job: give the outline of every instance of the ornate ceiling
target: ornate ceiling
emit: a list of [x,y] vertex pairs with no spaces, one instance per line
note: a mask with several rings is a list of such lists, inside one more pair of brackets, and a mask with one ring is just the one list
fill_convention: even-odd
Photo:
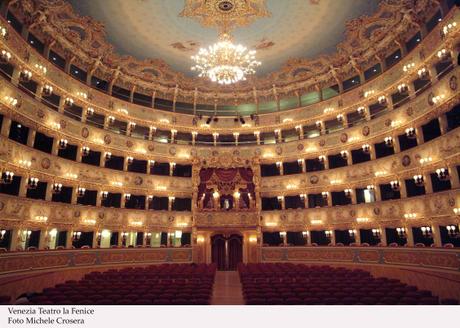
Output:
[[351,19],[374,13],[378,5],[378,0],[355,0],[351,1],[323,0],[295,0],[211,1],[193,0],[189,1],[179,0],[69,0],[73,7],[79,15],[92,17],[104,25],[108,41],[115,46],[115,51],[122,55],[131,55],[137,59],[156,58],[165,60],[168,65],[188,76],[197,75],[189,70],[192,62],[189,57],[201,47],[214,43],[217,38],[216,24],[223,16],[215,6],[221,4],[235,7],[228,13],[233,13],[232,20],[236,28],[234,34],[236,42],[258,50],[257,58],[263,63],[257,71],[262,75],[279,69],[290,58],[313,57],[334,52],[337,44],[343,40],[346,22]]
[[[191,62],[190,57],[199,46],[205,46],[217,40],[217,30],[202,26],[202,21],[194,15],[185,15],[186,3],[196,9],[203,0],[109,0],[12,0],[10,7],[16,16],[27,24],[34,34],[46,42],[52,43],[53,50],[72,60],[74,64],[96,76],[128,89],[136,85],[138,92],[146,94],[156,92],[157,96],[169,99],[180,97],[180,101],[204,103],[217,101],[224,104],[238,102],[269,101],[285,95],[301,94],[337,83],[376,63],[398,47],[398,43],[411,37],[435,10],[438,6],[437,0],[386,0],[376,1],[355,0],[351,1],[325,0],[245,0],[252,5],[259,6],[247,23],[245,27],[238,27],[233,31],[236,41],[257,49],[259,58],[263,63],[259,75],[230,86],[220,86],[205,79],[193,76],[190,70]],[[236,3],[244,0],[206,0],[211,2],[222,1]]]

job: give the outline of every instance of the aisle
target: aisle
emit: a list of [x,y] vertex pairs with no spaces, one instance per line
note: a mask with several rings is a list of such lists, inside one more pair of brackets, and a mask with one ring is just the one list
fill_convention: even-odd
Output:
[[212,297],[211,302],[212,305],[244,305],[244,299],[242,293],[242,286],[237,271],[217,271],[215,279],[214,288]]

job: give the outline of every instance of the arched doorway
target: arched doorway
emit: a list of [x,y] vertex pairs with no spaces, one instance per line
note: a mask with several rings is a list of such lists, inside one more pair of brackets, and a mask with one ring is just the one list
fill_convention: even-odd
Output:
[[228,235],[218,234],[211,237],[212,248],[212,262],[216,264],[218,270],[225,271],[232,271],[237,269],[238,263],[242,262],[243,248],[243,240],[241,235],[235,234]]

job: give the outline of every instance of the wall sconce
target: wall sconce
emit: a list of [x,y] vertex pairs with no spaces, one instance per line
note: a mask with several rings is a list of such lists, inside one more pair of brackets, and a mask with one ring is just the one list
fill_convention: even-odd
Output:
[[52,193],[57,194],[61,192],[62,188],[62,184],[60,183],[53,183],[52,188]]
[[400,189],[400,184],[398,180],[392,180],[394,181],[390,181],[390,186],[393,191],[399,191]]
[[365,92],[364,93],[364,97],[366,98],[374,94],[375,94],[375,90],[369,90]]
[[108,191],[101,191],[101,196],[103,200],[107,199],[108,197]]
[[424,79],[428,77],[428,72],[426,68],[422,68],[418,70],[417,73],[420,79]]
[[411,127],[405,130],[406,137],[409,139],[415,139],[416,137],[416,132],[415,128]]
[[88,97],[87,93],[79,91],[79,92],[76,93],[76,96],[82,98],[86,100]]
[[343,150],[339,152],[341,153],[340,154],[342,158],[346,160],[348,157],[348,151],[344,150]]
[[77,232],[73,232],[72,236],[72,240],[75,241],[75,240],[79,240],[81,237],[82,232],[78,231]]
[[452,238],[459,238],[459,233],[455,230],[457,230],[457,226],[453,225],[450,225],[446,226],[446,228],[448,232],[449,237]]
[[113,116],[108,116],[107,119],[109,125],[110,123],[110,125],[114,123],[115,121],[115,117]]
[[92,107],[88,107],[86,113],[88,117],[90,117],[94,115],[94,109]]
[[370,145],[368,144],[364,144],[363,146],[362,144],[362,149],[363,153],[368,154],[370,153]]
[[302,129],[302,125],[297,125],[296,124],[295,129],[297,132],[301,132]]
[[316,125],[317,128],[321,130],[323,122],[322,124],[322,121],[316,121],[315,125]]
[[26,83],[30,81],[32,76],[32,72],[28,71],[30,70],[24,69],[26,70],[21,71],[19,77],[20,81],[25,82],[27,82]]
[[356,222],[361,223],[365,223],[369,222],[369,218],[363,217],[358,217],[357,219],[356,217]]
[[420,187],[424,185],[424,179],[423,175],[419,174],[418,175],[414,175],[413,178],[416,186]]
[[320,225],[324,222],[320,219],[311,219],[310,222],[312,225]]
[[397,86],[398,92],[402,94],[407,92],[408,91],[408,87],[407,84],[403,83],[401,84],[400,84]]
[[18,100],[16,98],[9,96],[5,96],[4,98],[6,102],[10,105],[14,107],[18,106]]
[[386,96],[382,96],[384,95],[378,97],[378,103],[381,105],[383,105],[387,103],[387,99]]
[[274,132],[275,136],[278,137],[281,131],[280,129],[275,129]]
[[375,190],[375,186],[373,185],[367,185],[366,189],[370,191],[374,191]]
[[0,182],[4,184],[11,184],[13,181],[14,176],[14,172],[10,171],[6,171],[2,173],[2,178]]
[[439,180],[444,181],[446,181],[450,179],[450,178],[449,174],[448,169],[444,168],[440,168],[435,171],[437,176]]
[[175,198],[174,196],[169,196],[168,198],[172,205],[173,202],[174,204]]
[[27,188],[30,189],[36,189],[38,186],[39,179],[34,177],[30,177],[28,180],[27,184]]
[[350,198],[351,198],[353,192],[351,188],[346,188],[348,189],[344,189],[344,193],[345,197]]
[[403,66],[403,70],[404,72],[408,72],[409,71],[415,67],[415,63],[410,63],[408,64],[407,64]]
[[1,229],[3,230],[0,230],[0,240],[3,240],[6,234],[6,230],[5,229]]
[[171,169],[174,170],[176,166],[176,163],[175,162],[171,162],[170,165]]
[[384,142],[385,146],[389,147],[393,147],[393,138],[390,136],[384,138]]
[[131,156],[129,156],[125,159],[127,159],[127,164],[130,165],[133,163],[134,158]]
[[42,89],[42,93],[44,96],[48,96],[48,97],[52,95],[53,93],[53,87],[51,85],[45,84],[47,85],[44,85]]
[[279,170],[282,166],[282,162],[278,162],[280,161],[276,162],[276,165]]
[[204,243],[205,241],[205,237],[203,236],[198,236],[197,239],[197,243]]
[[250,236],[249,238],[249,242],[252,243],[257,243],[257,236]]
[[304,163],[304,159],[298,159],[297,161],[299,166],[302,167]]
[[309,231],[302,231],[302,235],[304,239],[308,237],[309,233]]
[[44,75],[45,74],[47,73],[47,69],[44,65],[36,63],[34,66],[39,72],[40,70],[40,73]]
[[397,227],[396,230],[397,233],[399,238],[405,238],[406,236],[406,229],[403,227]]
[[0,27],[0,34],[3,38],[7,38],[6,37],[8,33],[7,29],[5,27],[1,26]]
[[320,155],[318,158],[319,162],[323,164],[324,162],[325,164],[326,156],[324,155]]
[[354,229],[349,229],[348,232],[350,237],[354,237],[356,233],[356,230]]
[[339,123],[343,122],[344,118],[344,115],[342,114],[338,114],[336,117],[338,122],[341,122]]
[[87,188],[79,187],[77,189],[77,196],[79,197],[83,197],[85,195],[86,189]]
[[380,229],[374,229],[376,228],[372,229],[372,232],[373,236],[377,238],[380,237],[381,233]]
[[433,104],[437,104],[441,102],[443,98],[444,100],[445,96],[446,95],[442,94],[440,95],[434,96],[432,99]]
[[47,222],[48,218],[47,216],[35,216],[34,221],[38,222],[45,223]]
[[106,161],[110,160],[112,156],[111,152],[105,152],[105,159]]
[[361,106],[357,108],[357,112],[361,117],[365,116],[366,112],[366,108],[363,106]]
[[72,98],[68,97],[67,96],[64,100],[64,104],[66,107],[70,107],[73,106],[74,102],[74,100]]
[[455,215],[460,215],[460,208],[454,208],[453,211]]
[[330,239],[332,236],[332,231],[330,230],[326,230],[324,231],[326,238]]
[[90,153],[90,148],[88,146],[84,146],[81,148],[82,156],[84,156],[84,157],[89,155]]
[[301,194],[299,195],[301,200],[303,201],[307,198],[307,194],[303,193],[305,194]]
[[449,52],[445,49],[441,49],[441,50],[437,52],[437,57],[441,59],[442,60],[444,60],[448,58],[449,54]]
[[241,195],[239,191],[235,191],[234,194],[235,199],[239,199]]
[[279,233],[280,237],[285,238],[287,236],[287,232],[286,231],[282,231],[280,232]]
[[324,200],[328,199],[329,192],[325,191],[324,190],[321,194],[321,195]]
[[330,113],[334,111],[334,108],[330,107],[326,108],[322,111],[326,114],[329,113]]
[[405,219],[415,219],[417,216],[417,214],[415,213],[405,213],[404,216]]
[[68,141],[65,139],[60,139],[58,145],[59,149],[66,149],[68,144]]
[[5,50],[2,50],[0,56],[0,63],[5,64],[9,62],[11,58],[11,53]]
[[426,238],[431,238],[432,236],[431,227],[427,226],[422,226],[420,229],[422,233],[422,235]]
[[425,164],[431,162],[432,162],[432,157],[426,157],[422,158],[419,160],[420,164]]
[[129,122],[129,125],[131,129],[134,129],[136,127],[136,123],[134,122]]
[[125,193],[124,196],[125,200],[128,201],[131,199],[131,194],[129,193]]
[[454,30],[457,25],[457,23],[455,22],[451,22],[453,23],[450,23],[444,26],[442,32],[444,36],[448,34],[450,31]]
[[277,196],[277,199],[280,204],[283,200],[284,196]]

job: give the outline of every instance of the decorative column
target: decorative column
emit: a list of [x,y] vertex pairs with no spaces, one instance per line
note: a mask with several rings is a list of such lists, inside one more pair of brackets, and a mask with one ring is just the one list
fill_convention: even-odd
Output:
[[52,181],[47,181],[46,189],[45,194],[45,201],[51,201],[52,199],[53,189],[52,191],[53,183]]
[[448,123],[447,118],[445,114],[442,114],[442,115],[438,117],[438,120],[440,128],[441,134],[443,135],[448,132]]
[[199,134],[195,131],[194,131],[190,134],[192,134],[192,146],[195,146],[197,134]]
[[256,137],[257,146],[258,145],[260,145],[260,133],[259,131],[255,131],[254,133]]
[[424,143],[424,139],[423,132],[422,128],[418,126],[419,127],[415,127],[416,135],[417,146],[418,145],[420,145]]
[[385,227],[381,226],[380,229],[381,234],[380,237],[380,242],[382,246],[387,246],[387,236]]
[[361,240],[360,229],[358,229],[360,228],[356,229],[355,238],[355,244],[359,245],[361,244]]
[[65,247],[68,249],[72,249],[72,245],[73,233],[74,232],[73,229],[71,229],[67,231],[66,236],[66,240]]
[[97,228],[94,232],[93,230],[93,236],[92,243],[91,247],[94,249],[98,248],[99,241],[100,241],[102,237],[103,236],[99,235],[100,231],[99,232]]
[[350,197],[351,195],[351,204],[357,204],[357,197],[356,190],[353,190],[353,188]]
[[20,180],[19,193],[18,197],[26,197],[27,191],[27,184],[29,177],[28,175],[23,175]]
[[400,143],[399,139],[397,135],[396,135],[392,137],[393,143],[394,152],[396,153],[400,153],[401,152]]
[[76,154],[76,160],[77,162],[81,162],[82,160],[82,147],[81,145],[77,145]]
[[284,170],[283,163],[281,162],[276,162],[276,165],[279,170],[280,175],[283,176],[284,174]]
[[414,240],[412,228],[412,227],[408,225],[404,228],[406,229],[406,234],[407,246],[414,247]]
[[12,121],[10,117],[5,116],[4,115],[3,120],[1,127],[1,132],[0,130],[1,135],[7,138],[8,138],[11,127]]
[[335,245],[336,245],[336,241],[335,230],[330,230],[331,232],[330,244]]
[[432,230],[433,242],[436,247],[442,247],[442,240],[440,230],[440,226],[437,224],[435,224],[431,226]]
[[398,180],[399,182],[400,187],[399,185],[399,187],[400,195],[402,199],[405,198],[407,198],[407,189],[406,184],[404,180],[404,179],[402,180]]
[[274,130],[274,131],[276,139],[277,144],[278,143],[282,143],[282,133],[281,129],[278,129]]
[[171,142],[172,144],[175,143],[175,138],[177,131],[178,130],[172,129],[171,130]]
[[304,138],[303,130],[302,125],[297,125],[295,128],[297,132],[299,135],[299,140],[303,140]]
[[32,148],[33,148],[36,134],[36,130],[29,129],[29,131],[27,139],[27,146],[31,147]]
[[432,194],[433,192],[433,187],[431,177],[429,173],[425,174],[423,174],[423,176],[425,184],[424,183],[425,189],[425,193],[428,194]]
[[77,191],[78,189],[76,187],[72,187],[71,203],[72,205],[77,204],[77,197],[78,199]]
[[21,236],[21,230],[18,228],[13,228],[11,232],[11,239],[9,251],[14,251],[16,250],[18,246],[18,242]]
[[460,186],[459,172],[454,164],[450,164],[447,168],[449,173],[451,184],[452,189],[458,189]]
[[217,146],[217,138],[218,140],[219,133],[215,132],[211,135],[213,135],[213,145],[216,146]]

